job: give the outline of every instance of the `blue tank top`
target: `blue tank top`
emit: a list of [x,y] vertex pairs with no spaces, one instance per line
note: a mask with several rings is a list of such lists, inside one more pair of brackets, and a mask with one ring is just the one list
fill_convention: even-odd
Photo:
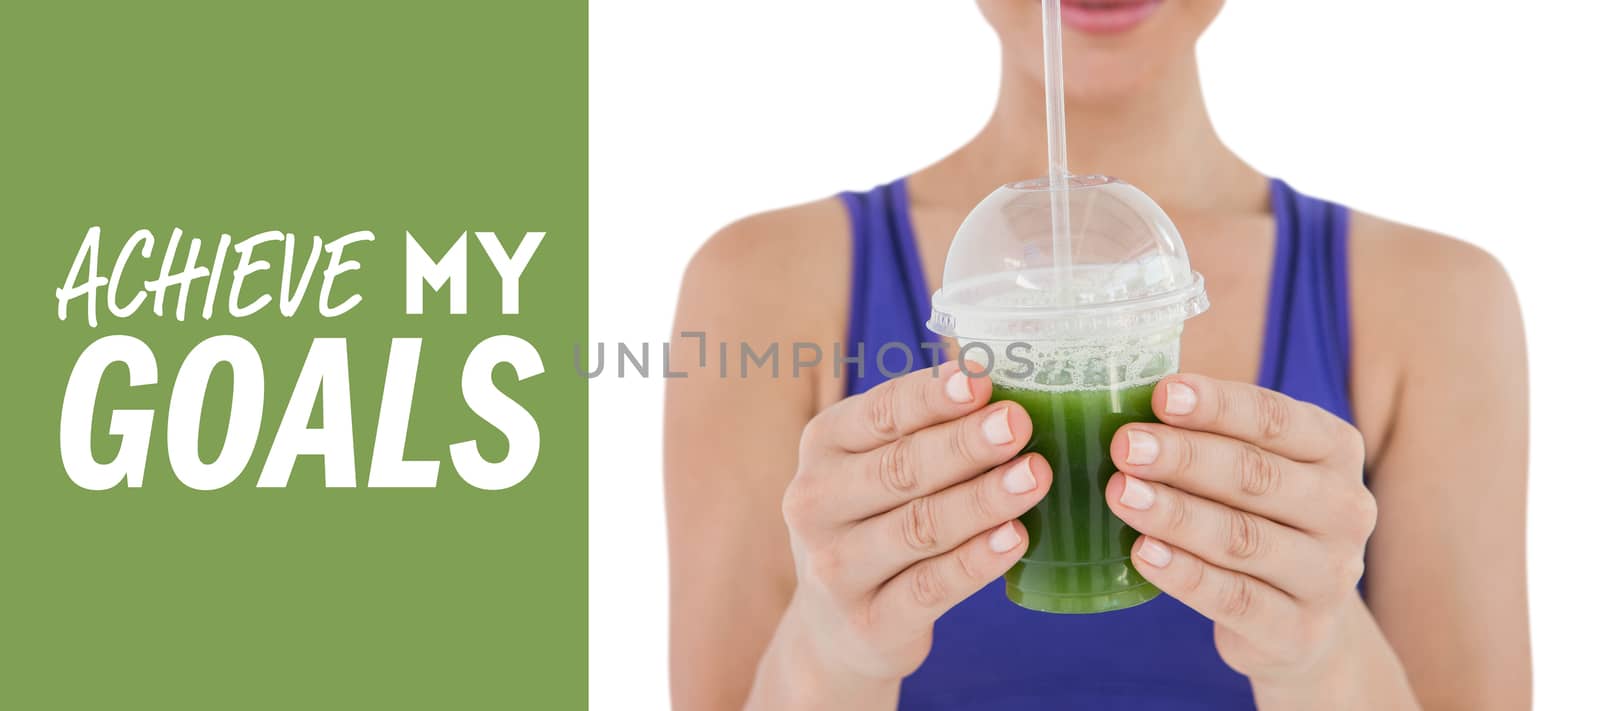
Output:
[[[953,608],[935,624],[933,651],[923,665],[903,682],[900,707],[907,710],[982,709],[989,711],[1088,709],[1114,711],[1254,709],[1249,682],[1224,664],[1214,648],[1212,622],[1167,595],[1127,610],[1086,616],[1046,614],[1025,610],[1007,601],[1001,578]],[[1349,394],[1349,320],[1346,251],[1348,211],[1341,206],[1300,194],[1279,179],[1270,182],[1271,205],[1276,221],[1276,239],[1258,384],[1322,407],[1348,421],[1352,418]],[[884,349],[884,344],[938,343],[938,337],[926,328],[930,307],[930,294],[910,222],[904,179],[865,192],[841,194],[853,226],[852,296],[848,343],[866,355],[867,367],[849,369],[848,395],[864,391],[887,379],[881,371],[896,372],[909,354],[911,368],[930,368],[938,354],[930,349]],[[871,366],[880,349],[887,353],[883,369]]]

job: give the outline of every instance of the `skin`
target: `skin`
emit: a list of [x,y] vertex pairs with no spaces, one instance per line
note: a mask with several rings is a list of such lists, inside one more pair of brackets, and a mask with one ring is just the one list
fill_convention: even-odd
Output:
[[[1106,489],[1110,509],[1144,535],[1134,546],[1136,566],[1157,586],[1216,622],[1216,645],[1225,662],[1250,678],[1260,709],[1520,709],[1531,696],[1524,547],[1527,439],[1527,371],[1521,320],[1510,280],[1490,255],[1452,239],[1352,212],[1350,239],[1354,428],[1316,407],[1254,387],[1261,342],[1238,334],[1262,333],[1274,228],[1265,178],[1225,148],[1210,125],[1200,94],[1193,43],[1220,8],[1220,0],[1168,0],[1147,22],[1125,36],[1065,37],[1070,161],[1076,172],[1116,174],[1147,191],[1173,216],[1214,304],[1184,329],[1184,372],[1157,385],[1154,405],[1162,423],[1125,426],[1110,444],[1120,472]],[[1043,496],[1052,474],[1038,457],[1016,458],[1032,426],[1019,406],[989,402],[991,384],[950,369],[910,374],[862,395],[843,399],[844,381],[827,366],[789,377],[718,378],[714,359],[667,384],[666,484],[672,573],[672,673],[674,705],[694,709],[890,709],[902,679],[926,658],[936,617],[1010,567],[1026,547],[1026,533],[1014,518]],[[707,241],[684,275],[676,331],[705,331],[713,342],[840,343],[845,337],[849,295],[849,223],[837,200],[827,199],[741,220]],[[980,0],[1005,54],[1001,94],[990,123],[967,145],[910,177],[911,216],[932,290],[937,288],[950,238],[965,213],[998,184],[1044,172],[1038,5],[1031,0]],[[673,347],[694,353],[700,342],[681,338]],[[1364,570],[1366,596],[1354,589]]]

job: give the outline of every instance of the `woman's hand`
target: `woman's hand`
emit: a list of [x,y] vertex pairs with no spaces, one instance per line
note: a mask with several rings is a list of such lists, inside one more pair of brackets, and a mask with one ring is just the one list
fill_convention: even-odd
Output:
[[783,517],[789,529],[797,572],[796,590],[781,632],[802,637],[814,674],[820,665],[831,678],[822,682],[897,681],[920,666],[931,647],[933,621],[950,608],[1005,572],[1026,551],[1026,531],[1015,519],[1040,500],[1052,480],[1048,465],[1038,454],[1015,458],[1031,436],[1031,423],[1022,407],[1008,401],[987,405],[993,388],[988,378],[969,377],[953,364],[900,377],[822,411],[808,424],[800,440],[798,470],[783,498]]
[[1363,571],[1365,546],[1376,522],[1376,502],[1363,483],[1364,442],[1355,428],[1320,408],[1256,386],[1181,373],[1167,378],[1155,389],[1154,410],[1164,424],[1132,424],[1122,427],[1112,440],[1111,454],[1120,471],[1110,482],[1105,495],[1114,512],[1144,536],[1133,545],[1135,566],[1150,582],[1215,622],[1217,647],[1224,661],[1256,683],[1288,683],[1312,670],[1329,655]]

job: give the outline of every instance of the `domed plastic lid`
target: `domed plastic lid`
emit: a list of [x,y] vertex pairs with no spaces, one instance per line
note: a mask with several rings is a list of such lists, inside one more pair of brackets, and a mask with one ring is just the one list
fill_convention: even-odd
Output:
[[[1201,275],[1191,270],[1185,247],[1173,223],[1150,197],[1126,182],[1105,176],[1073,176],[1066,186],[1053,187],[1044,179],[1004,185],[979,204],[958,230],[947,257],[942,288],[933,295],[930,330],[963,340],[1008,341],[1074,340],[1109,337],[1171,327],[1206,310],[1208,303]],[[1060,211],[1064,197],[1070,221],[1070,241],[1059,253],[1052,227],[1052,200]]]

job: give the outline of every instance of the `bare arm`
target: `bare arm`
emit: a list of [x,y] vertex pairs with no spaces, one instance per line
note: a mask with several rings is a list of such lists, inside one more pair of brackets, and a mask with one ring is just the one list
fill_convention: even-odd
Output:
[[[778,377],[722,378],[715,367],[673,382],[668,392],[667,492],[672,564],[674,702],[682,709],[884,711],[895,706],[901,679],[919,667],[931,648],[933,624],[945,611],[1003,574],[1026,550],[1027,532],[1015,519],[1037,503],[1052,482],[1049,467],[1039,455],[1017,456],[1032,431],[1026,412],[1013,402],[990,403],[990,380],[948,365],[912,373],[818,409],[809,395],[823,392],[780,368]],[[746,254],[737,232],[714,239],[690,269],[680,309],[680,329],[708,331],[714,340],[795,341],[780,324],[800,323],[799,333],[827,333],[828,325],[808,331],[792,312],[799,286],[814,290],[827,272],[807,273],[803,254],[785,254],[781,242]]]
[[[673,368],[687,372],[689,377],[667,381],[665,431],[666,496],[671,567],[672,687],[675,708],[716,710],[742,708],[757,665],[787,605],[795,583],[786,530],[779,512],[783,492],[796,467],[796,441],[814,409],[812,377],[770,377],[770,372],[746,379],[738,378],[738,342],[757,344],[801,340],[800,325],[777,316],[791,311],[772,281],[785,273],[769,243],[760,245],[762,225],[746,223],[721,232],[696,256],[685,277],[674,333]],[[722,340],[732,344],[730,377],[720,377],[718,345]],[[699,339],[678,337],[681,331],[705,332],[708,337],[706,367],[699,367]]]
[[[1390,288],[1385,308],[1361,333],[1389,336],[1378,352],[1398,354],[1398,379],[1385,379],[1380,366],[1363,376],[1359,408],[1371,415],[1387,385],[1399,385],[1400,397],[1380,405],[1392,418],[1373,417],[1363,435],[1322,409],[1252,385],[1187,374],[1169,377],[1157,386],[1154,405],[1161,424],[1128,424],[1112,439],[1111,452],[1120,470],[1107,487],[1108,505],[1143,536],[1134,545],[1135,563],[1146,579],[1216,622],[1217,649],[1225,662],[1248,677],[1262,711],[1331,709],[1516,709],[1528,707],[1528,648],[1523,552],[1526,441],[1526,369],[1516,303],[1505,275],[1488,256],[1454,241],[1413,233],[1390,245],[1384,261],[1396,271],[1358,294],[1365,300]],[[1355,592],[1363,567],[1372,571],[1365,600]]]
[[1391,416],[1384,431],[1368,432],[1367,480],[1378,503],[1378,522],[1367,548],[1366,596],[1351,599],[1324,665],[1293,685],[1256,685],[1257,701],[1262,709],[1417,708],[1448,711],[1528,709],[1532,701],[1525,558],[1528,425],[1526,352],[1516,296],[1503,269],[1487,254],[1454,240],[1362,217],[1363,239],[1351,239],[1352,261],[1369,273],[1357,276],[1357,307],[1383,326],[1362,331],[1382,351],[1400,354]]
[[1528,436],[1527,369],[1523,330],[1515,294],[1504,270],[1487,255],[1464,245],[1434,237],[1430,250],[1407,259],[1425,280],[1406,290],[1420,300],[1409,307],[1403,331],[1411,335],[1402,345],[1411,353],[1402,376],[1393,428],[1385,450],[1374,454],[1369,481],[1380,503],[1380,520],[1369,547],[1367,603],[1402,663],[1419,700],[1426,709],[1528,709],[1531,687],[1525,547]]
[[[1357,401],[1358,418],[1380,424],[1368,434],[1367,481],[1378,502],[1378,522],[1367,548],[1366,595],[1352,601],[1334,640],[1338,651],[1300,686],[1256,688],[1261,708],[1421,708],[1431,710],[1528,709],[1532,700],[1525,559],[1528,424],[1526,356],[1522,325],[1514,291],[1503,269],[1487,254],[1454,240],[1358,215],[1361,234],[1351,239],[1356,307],[1371,325],[1357,333],[1357,352],[1397,354],[1392,398],[1380,405],[1391,415],[1385,420],[1372,403],[1385,400],[1368,387],[1369,402]],[[1371,360],[1366,373],[1356,374],[1370,382],[1388,366]]]

